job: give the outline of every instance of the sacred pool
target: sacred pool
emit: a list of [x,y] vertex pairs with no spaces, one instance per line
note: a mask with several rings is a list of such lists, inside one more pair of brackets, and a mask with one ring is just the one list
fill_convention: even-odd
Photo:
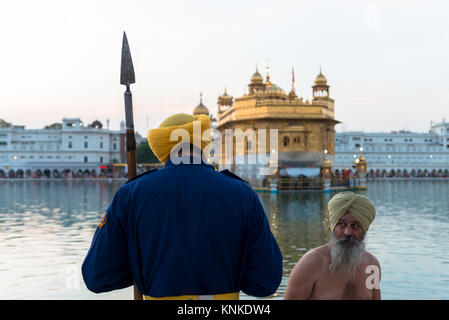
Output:
[[[2,180],[0,186],[0,299],[133,299],[132,288],[97,295],[88,291],[83,282],[80,270],[82,262],[91,242],[93,234],[115,192],[122,182],[94,181],[25,181]],[[448,239],[449,221],[449,181],[421,181],[417,180],[401,181],[369,181],[367,195],[377,208],[377,215],[367,234],[366,248],[378,258],[382,269],[382,299],[449,299],[449,243]],[[291,269],[305,252],[328,241],[323,221],[330,194],[319,192],[292,192],[275,194],[259,193],[270,223],[272,231],[278,242],[284,257],[284,270],[282,283],[273,299],[282,299]],[[240,299],[251,298],[241,293]]]

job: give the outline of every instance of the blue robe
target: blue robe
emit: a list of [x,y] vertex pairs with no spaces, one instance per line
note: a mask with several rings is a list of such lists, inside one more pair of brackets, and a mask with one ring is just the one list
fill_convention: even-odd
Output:
[[131,286],[134,280],[141,293],[154,297],[162,297],[184,295],[211,295],[243,291],[248,295],[260,297],[269,296],[277,290],[282,276],[282,255],[275,239],[271,232],[266,215],[257,195],[248,184],[228,171],[224,173],[215,171],[213,167],[201,161],[201,164],[173,164],[169,159],[162,169],[140,175],[124,184],[118,189],[106,211],[105,216],[96,230],[89,250],[82,266],[82,274],[87,288],[96,293],[105,292]]

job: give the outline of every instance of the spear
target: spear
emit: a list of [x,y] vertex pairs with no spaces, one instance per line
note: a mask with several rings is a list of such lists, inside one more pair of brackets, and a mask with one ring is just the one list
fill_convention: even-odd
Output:
[[[126,131],[126,145],[127,155],[128,177],[130,179],[136,176],[136,144],[133,119],[132,100],[132,94],[130,90],[130,84],[135,82],[135,77],[134,70],[126,33],[124,31],[123,36],[122,49],[120,83],[121,84],[126,86],[126,90],[124,93],[125,109]],[[143,296],[134,282],[134,300],[143,300]]]

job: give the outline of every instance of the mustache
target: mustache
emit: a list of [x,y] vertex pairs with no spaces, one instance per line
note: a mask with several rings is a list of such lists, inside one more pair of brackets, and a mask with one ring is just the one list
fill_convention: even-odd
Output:
[[355,239],[355,238],[350,235],[345,235],[343,236],[334,240],[338,244],[359,244],[360,242],[360,241]]

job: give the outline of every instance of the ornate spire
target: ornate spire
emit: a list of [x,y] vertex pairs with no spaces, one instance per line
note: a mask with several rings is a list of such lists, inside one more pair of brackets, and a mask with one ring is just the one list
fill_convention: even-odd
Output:
[[292,89],[291,89],[294,93],[295,89],[294,84],[295,80],[294,75],[294,67],[292,67]]
[[200,102],[198,106],[194,109],[193,114],[193,115],[197,115],[202,114],[209,115],[209,110],[203,104],[202,99],[203,93],[201,89],[200,94]]
[[266,68],[266,85],[269,86],[270,84],[270,80],[269,82],[270,77],[269,73],[270,69],[268,65]]
[[297,98],[297,96],[295,92],[294,81],[295,83],[294,72],[294,67],[292,67],[292,87],[290,93],[289,91],[288,97],[291,101],[292,100],[296,98]]

